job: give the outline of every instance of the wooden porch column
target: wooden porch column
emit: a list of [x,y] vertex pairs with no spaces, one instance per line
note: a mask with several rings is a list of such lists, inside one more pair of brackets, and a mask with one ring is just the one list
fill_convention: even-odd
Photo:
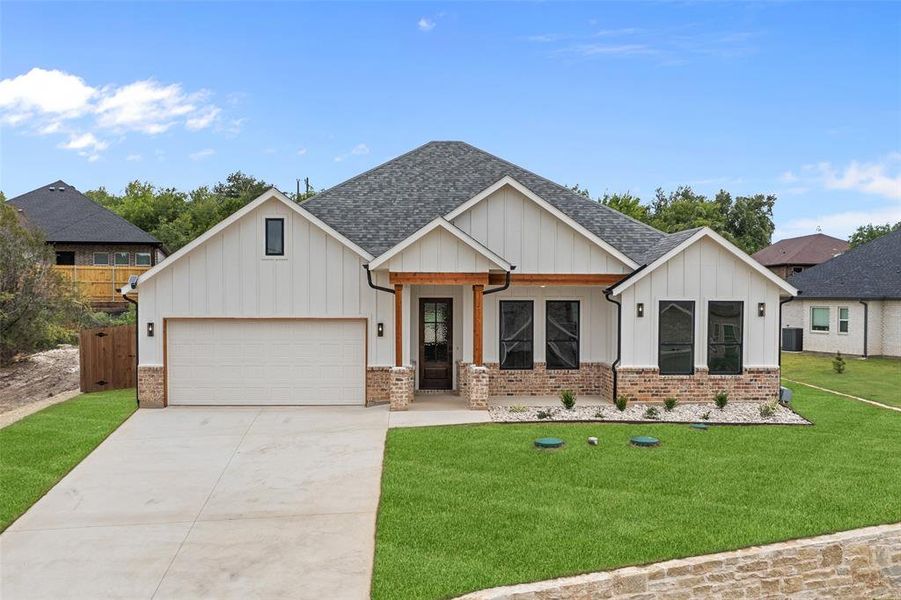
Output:
[[483,362],[483,295],[484,285],[473,285],[473,364],[477,366],[482,366]]
[[403,284],[394,284],[395,295],[395,366],[399,367],[403,366],[403,347],[402,343],[403,335]]

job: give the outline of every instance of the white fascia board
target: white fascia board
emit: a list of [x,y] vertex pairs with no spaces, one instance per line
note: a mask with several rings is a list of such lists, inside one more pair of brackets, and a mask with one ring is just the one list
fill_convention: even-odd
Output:
[[385,265],[389,260],[421,239],[436,229],[440,227],[502,269],[509,272],[512,268],[510,263],[442,217],[437,217],[369,263],[370,270],[375,270]]
[[656,269],[687,248],[705,237],[709,238],[728,250],[739,259],[758,273],[779,287],[790,296],[797,296],[798,290],[763,266],[733,244],[708,227],[704,227],[671,250],[649,264],[633,277],[629,277],[621,283],[612,287],[610,293],[614,295],[618,295],[648,275]]
[[548,202],[510,176],[505,176],[498,181],[462,204],[443,217],[448,221],[452,221],[504,186],[509,185],[585,237],[632,269],[636,269],[639,264]]
[[152,278],[159,272],[167,268],[199,246],[248,214],[264,203],[274,198],[278,200],[319,228],[358,254],[366,260],[371,260],[373,256],[336,231],[276,189],[271,188],[236,212],[224,219],[208,230],[174,253],[168,256],[161,262],[141,275],[138,281],[138,285]]

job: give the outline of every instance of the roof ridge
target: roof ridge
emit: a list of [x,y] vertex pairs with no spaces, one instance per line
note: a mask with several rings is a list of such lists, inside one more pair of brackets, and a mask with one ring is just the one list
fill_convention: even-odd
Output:
[[466,142],[451,142],[454,143],[459,143],[467,146],[483,154],[487,154],[500,161],[506,164],[521,170],[554,186],[583,202],[587,202],[604,210],[613,212],[626,218],[637,224],[656,232],[664,235],[668,234],[648,224],[638,220],[620,211],[611,208],[598,201],[593,200],[575,192],[571,189],[519,165]]

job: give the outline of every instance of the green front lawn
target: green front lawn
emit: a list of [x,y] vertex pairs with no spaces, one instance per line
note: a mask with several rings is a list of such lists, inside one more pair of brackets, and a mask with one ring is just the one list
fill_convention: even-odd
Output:
[[[388,430],[379,518],[372,594],[375,599],[446,598],[479,589],[719,551],[901,520],[901,414],[795,385],[795,409],[814,422],[815,426],[719,426],[702,433],[683,425],[553,424],[455,426]],[[559,452],[534,450],[533,439],[550,434],[568,442]],[[663,441],[658,449],[641,449],[628,446],[630,435],[653,434]],[[584,440],[592,434],[601,438],[599,447],[589,447]]]
[[7,527],[50,489],[136,410],[134,388],[99,393],[83,394],[65,402],[46,408],[0,430],[0,532]]
[[901,359],[893,358],[870,358],[865,360],[853,357],[845,357],[846,367],[844,374],[837,374],[832,368],[832,355],[802,353],[782,353],[782,373],[783,377],[894,406],[901,406]]

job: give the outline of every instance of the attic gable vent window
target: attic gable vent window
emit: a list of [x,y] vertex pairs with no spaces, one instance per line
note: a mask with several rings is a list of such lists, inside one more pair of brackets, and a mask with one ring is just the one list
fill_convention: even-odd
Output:
[[284,218],[265,218],[265,252],[266,256],[284,256]]

